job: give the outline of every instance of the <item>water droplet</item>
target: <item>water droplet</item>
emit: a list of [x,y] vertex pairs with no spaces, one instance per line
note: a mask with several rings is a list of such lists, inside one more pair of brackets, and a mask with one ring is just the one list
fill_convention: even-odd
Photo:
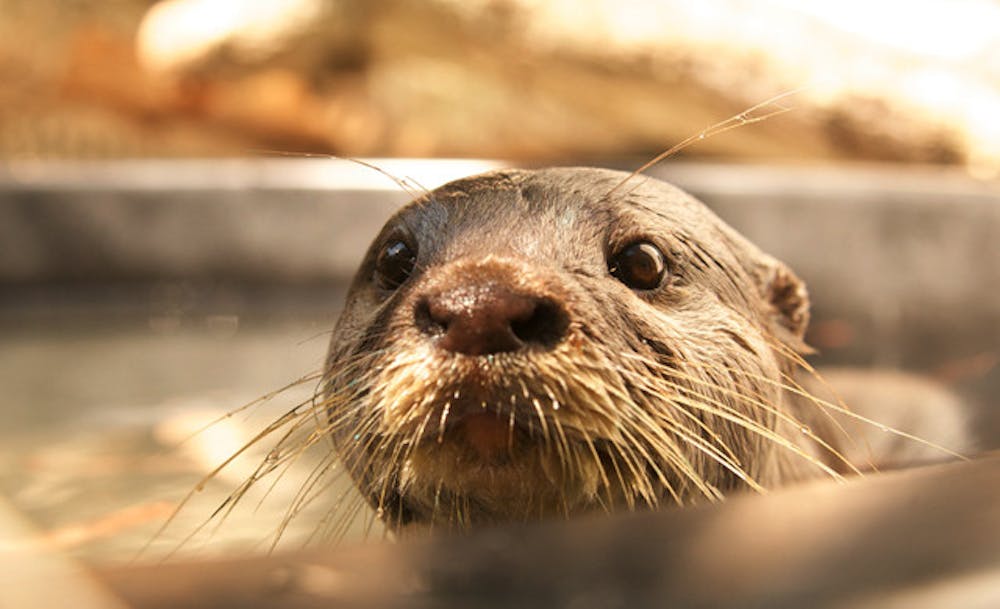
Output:
[[808,434],[807,435],[812,433],[810,427],[804,425],[800,427],[800,431],[804,434]]
[[353,437],[354,440],[359,442],[361,437],[360,434],[355,434]]

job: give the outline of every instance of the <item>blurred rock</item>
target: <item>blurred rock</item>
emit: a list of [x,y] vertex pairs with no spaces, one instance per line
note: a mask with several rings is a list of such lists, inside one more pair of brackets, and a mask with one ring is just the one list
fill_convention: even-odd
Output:
[[[121,121],[123,134],[137,127],[151,135],[132,148],[161,147],[160,154],[245,154],[262,149],[351,155],[490,156],[536,160],[628,154],[651,155],[776,94],[806,87],[785,101],[797,111],[700,142],[684,154],[728,158],[855,159],[968,164],[979,176],[992,177],[1000,168],[1000,121],[993,110],[1000,100],[1000,6],[986,0],[949,4],[940,0],[906,10],[906,23],[882,5],[861,11],[858,6],[774,0],[749,6],[735,0],[694,3],[595,0],[539,3],[532,0],[432,0],[418,3],[399,0],[185,0],[100,2],[79,0],[87,9],[67,18],[45,53],[54,58],[34,75],[35,91],[48,91],[54,107],[87,105],[103,109]],[[0,11],[34,15],[52,11],[55,0],[34,3],[0,0]],[[3,136],[14,124],[0,108],[0,155],[17,156],[24,145]],[[11,117],[17,104],[34,109],[37,96],[26,93],[18,100],[0,99]],[[0,41],[0,74],[20,51]],[[55,27],[36,16],[26,30],[48,35]],[[165,138],[156,126],[176,126],[190,138]]]

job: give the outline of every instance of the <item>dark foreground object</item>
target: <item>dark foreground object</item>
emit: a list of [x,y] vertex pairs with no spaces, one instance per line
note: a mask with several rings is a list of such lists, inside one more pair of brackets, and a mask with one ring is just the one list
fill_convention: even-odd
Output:
[[825,482],[766,495],[741,497],[720,506],[618,518],[597,518],[565,524],[488,531],[466,537],[321,550],[264,558],[110,569],[100,577],[132,607],[456,607],[634,608],[645,607],[821,607],[994,608],[1000,606],[1000,454],[978,460],[875,476],[842,485]]

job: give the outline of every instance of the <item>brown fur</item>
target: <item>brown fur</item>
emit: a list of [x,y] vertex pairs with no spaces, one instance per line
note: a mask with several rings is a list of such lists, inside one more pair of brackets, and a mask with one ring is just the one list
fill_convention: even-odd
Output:
[[[565,168],[534,171],[507,170],[456,181],[417,199],[387,223],[360,268],[330,343],[325,406],[335,447],[363,494],[392,529],[421,524],[460,529],[471,525],[567,516],[597,510],[611,511],[715,500],[740,489],[762,490],[804,478],[856,471],[859,465],[841,454],[842,419],[851,417],[830,395],[825,403],[814,399],[793,379],[804,352],[809,303],[804,285],[788,268],[747,241],[692,197],[661,181],[604,170]],[[560,303],[571,320],[565,337],[552,347],[476,356],[446,351],[418,330],[413,311],[420,296],[461,283],[475,276]],[[608,274],[608,255],[637,238],[653,242],[666,254],[671,279],[658,290],[636,292]],[[375,258],[386,240],[403,233],[418,244],[417,267],[397,290],[384,290],[373,282]],[[475,449],[463,421],[475,413],[506,424],[507,450],[485,455]]]

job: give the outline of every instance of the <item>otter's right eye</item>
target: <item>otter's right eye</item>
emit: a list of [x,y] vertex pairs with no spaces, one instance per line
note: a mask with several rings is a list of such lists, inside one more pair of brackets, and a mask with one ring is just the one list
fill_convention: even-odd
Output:
[[644,241],[640,241],[627,246],[612,257],[609,263],[609,272],[617,279],[633,290],[652,290],[658,288],[663,282],[667,274],[667,268],[664,255],[658,247],[651,243]]
[[380,288],[393,291],[403,284],[413,271],[416,260],[416,255],[414,251],[408,244],[401,240],[391,240],[384,245],[377,256],[375,264],[375,278]]

